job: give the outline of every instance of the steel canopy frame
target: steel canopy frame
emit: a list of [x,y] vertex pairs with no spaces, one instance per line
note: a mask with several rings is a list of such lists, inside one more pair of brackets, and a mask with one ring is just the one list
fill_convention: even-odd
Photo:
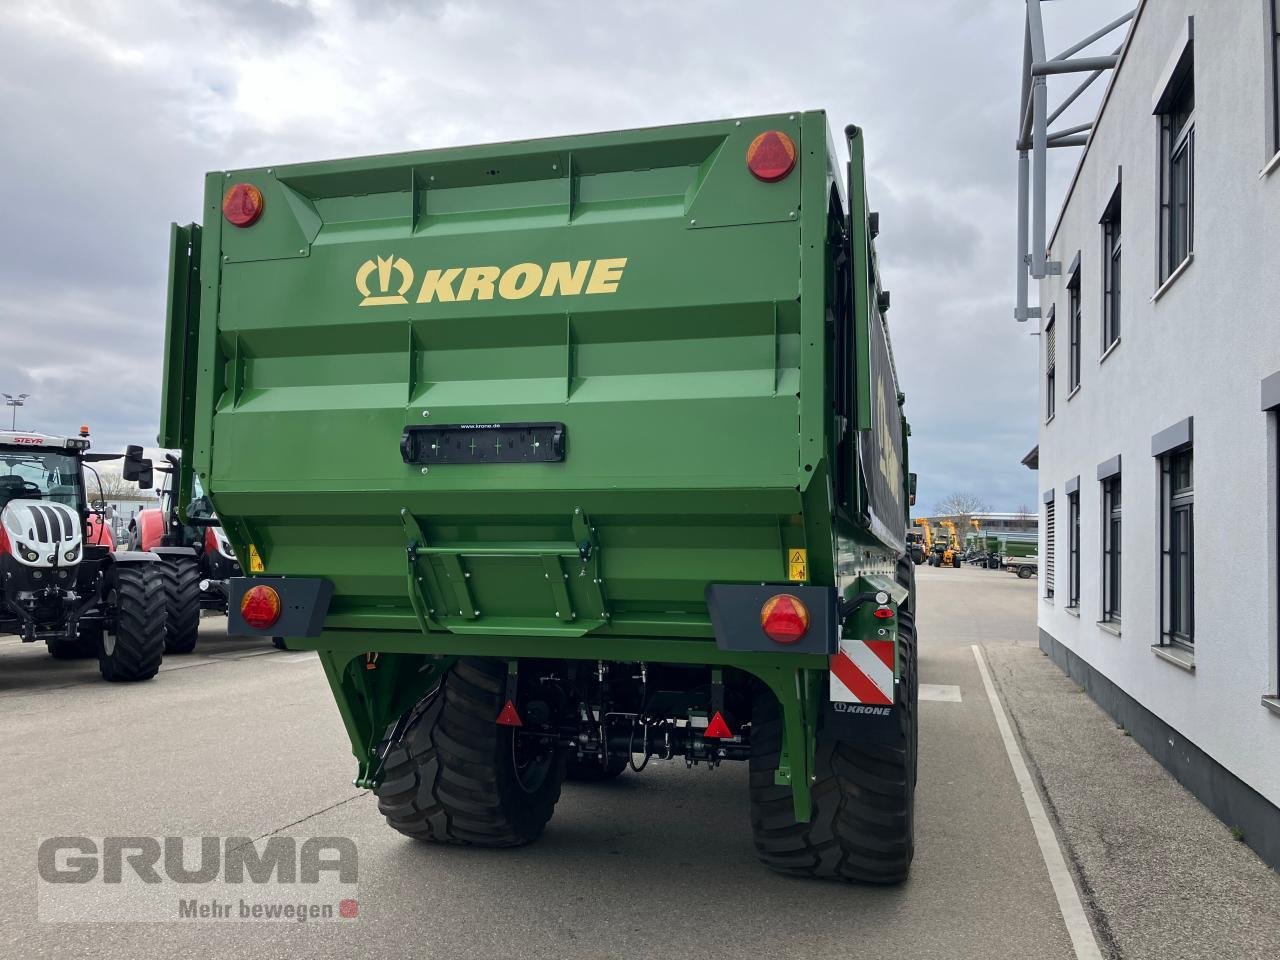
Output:
[[[1048,149],[1086,145],[1094,123],[1087,122],[1051,131],[1050,127],[1100,75],[1116,66],[1122,47],[1110,55],[1074,57],[1078,53],[1132,20],[1137,10],[1131,10],[1051,58],[1046,57],[1041,0],[1025,0],[1026,6],[1021,92],[1019,101],[1018,164],[1018,247],[1016,320],[1021,322],[1041,316],[1041,308],[1028,306],[1029,280],[1061,274],[1061,264],[1046,259],[1046,174]],[[1047,76],[1070,73],[1088,73],[1087,77],[1053,110],[1049,111],[1047,101]]]

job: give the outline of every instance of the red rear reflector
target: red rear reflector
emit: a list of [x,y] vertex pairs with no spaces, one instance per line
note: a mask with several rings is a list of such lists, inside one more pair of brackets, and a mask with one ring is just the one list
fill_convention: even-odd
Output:
[[767,182],[776,182],[786,177],[793,170],[796,160],[796,148],[793,140],[785,133],[770,130],[760,134],[750,144],[747,151],[746,160],[749,170],[757,179]]
[[716,711],[712,717],[703,735],[705,739],[730,739],[733,735],[728,725],[720,711]]
[[223,198],[222,207],[224,215],[228,222],[237,227],[248,227],[257,221],[263,212],[264,200],[262,193],[256,186],[246,183],[238,183],[229,188]]
[[0,526],[0,555],[12,555],[12,547],[7,533],[3,526]]
[[241,615],[247,624],[254,629],[264,630],[272,626],[279,619],[282,608],[280,596],[274,588],[260,584],[248,589],[242,597],[240,608]]
[[498,716],[496,720],[496,724],[514,727],[523,727],[523,722],[512,701],[508,700]]
[[874,611],[874,617],[881,619],[891,619],[894,615],[894,611],[888,607],[880,607]]
[[760,618],[763,632],[777,643],[784,644],[794,643],[803,637],[808,630],[810,619],[807,609],[798,597],[788,594],[782,594],[770,598],[761,609]]

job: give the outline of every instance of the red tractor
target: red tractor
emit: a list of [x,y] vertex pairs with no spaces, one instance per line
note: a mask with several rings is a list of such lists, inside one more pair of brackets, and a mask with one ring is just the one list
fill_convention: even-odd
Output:
[[[159,506],[142,510],[129,524],[130,549],[153,552],[161,558],[165,605],[167,609],[165,647],[167,653],[187,653],[193,650],[197,641],[201,610],[212,610],[225,615],[227,608],[227,580],[241,575],[241,567],[196,478],[192,478],[192,497],[184,511],[179,509],[177,492],[180,469],[180,460],[172,454],[165,454],[167,465],[153,468],[168,478],[159,491]],[[128,451],[141,455],[141,447],[129,446]]]
[[[102,677],[112,682],[150,679],[158,671],[164,652],[165,616],[160,557],[150,552],[116,550],[101,513],[91,509],[86,494],[86,472],[96,475],[92,463],[121,458],[120,454],[89,454],[88,428],[81,428],[79,437],[64,438],[23,431],[0,431],[0,632],[17,633],[23,642],[43,641],[56,660],[97,656]],[[125,474],[145,488],[152,484],[152,466],[125,454]]]

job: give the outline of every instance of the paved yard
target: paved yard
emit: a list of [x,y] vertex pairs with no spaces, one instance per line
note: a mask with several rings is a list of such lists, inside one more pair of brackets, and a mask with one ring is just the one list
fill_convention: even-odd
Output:
[[[57,663],[41,649],[0,636],[0,882],[6,908],[0,927],[0,955],[172,957],[412,955],[427,957],[977,957],[1068,958],[1076,954],[972,647],[981,644],[1015,736],[1025,738],[1030,775],[1049,789],[1043,809],[1064,840],[1062,847],[1103,955],[1244,957],[1276,935],[1280,887],[1271,873],[1100,713],[1034,646],[1035,583],[988,571],[920,569],[922,721],[916,860],[911,881],[892,890],[839,886],[775,876],[756,862],[750,838],[745,768],[727,765],[712,771],[660,763],[608,785],[569,784],[543,841],[515,852],[433,848],[406,840],[383,825],[372,797],[350,786],[354,763],[316,657],[224,635],[211,620],[196,655],[168,659],[158,680],[130,687],[100,683],[93,662]],[[36,919],[35,850],[41,837],[123,835],[339,835],[354,838],[360,852],[360,919],[351,923],[45,924]],[[1201,872],[1183,872],[1195,854],[1208,857]]]

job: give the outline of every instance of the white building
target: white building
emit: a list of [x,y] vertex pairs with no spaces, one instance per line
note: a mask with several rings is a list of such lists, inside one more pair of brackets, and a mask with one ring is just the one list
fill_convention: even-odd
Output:
[[1055,227],[1050,228],[1040,287],[1040,418],[1038,475],[1042,499],[1039,622],[1041,646],[1161,762],[1272,865],[1280,868],[1280,623],[1277,574],[1280,554],[1277,410],[1280,406],[1280,245],[1279,0],[1147,0],[1138,6]]

